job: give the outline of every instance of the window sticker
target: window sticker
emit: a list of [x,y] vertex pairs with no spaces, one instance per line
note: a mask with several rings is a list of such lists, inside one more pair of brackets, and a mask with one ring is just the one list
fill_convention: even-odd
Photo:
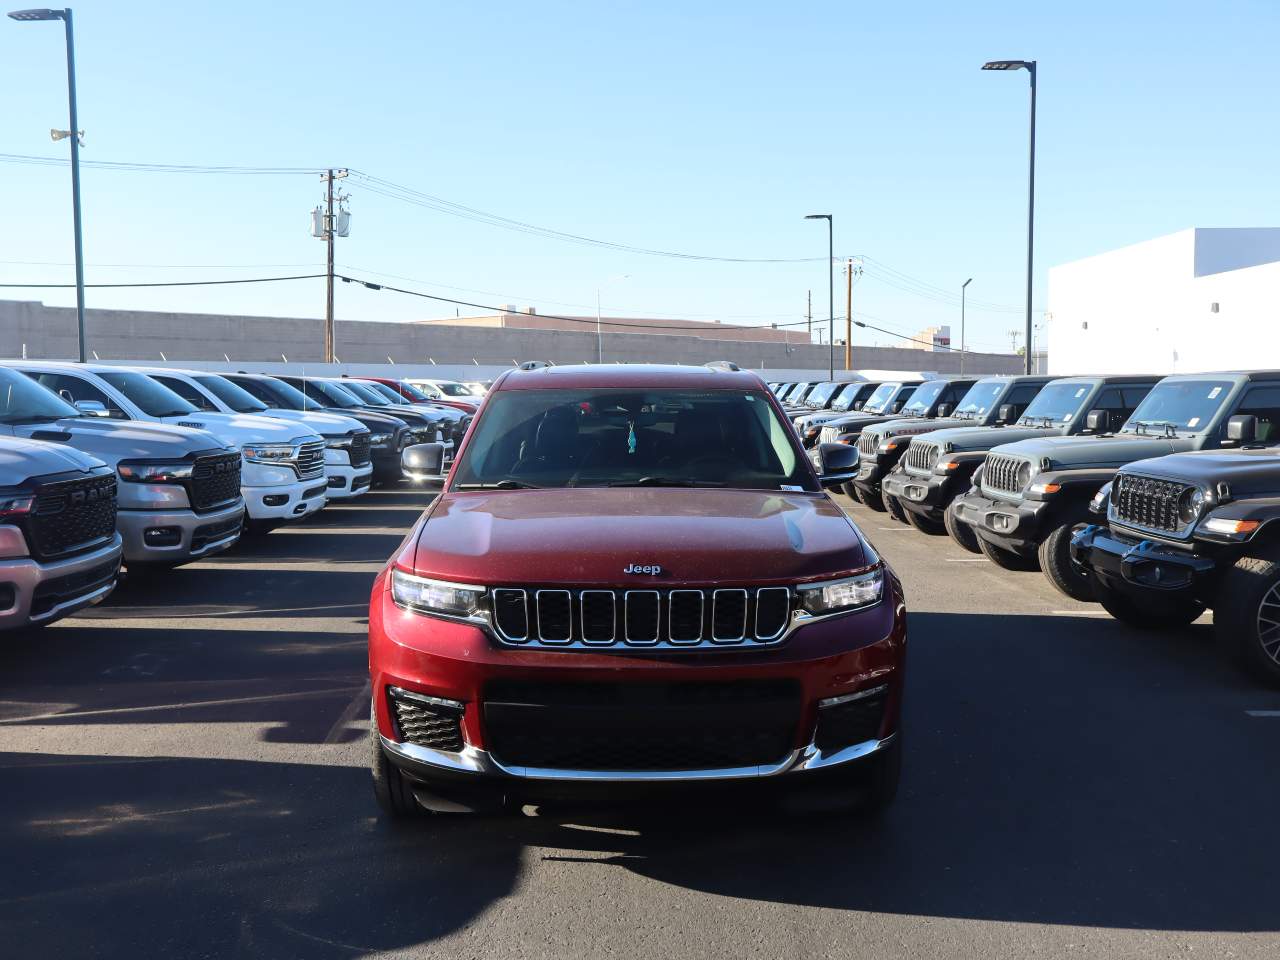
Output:
[[1068,412],[1063,414],[1062,419],[1063,422],[1067,422],[1072,418],[1072,413]]
[[1217,398],[1221,393],[1223,388],[1220,386],[1214,386],[1208,395],[1208,399],[1212,400]]
[[1084,395],[1086,391],[1086,387],[1080,387],[1076,392],[1074,396],[1078,399]]
[[1188,422],[1188,428],[1193,428],[1197,426],[1200,421],[1200,417],[1192,417]]
[[781,485],[780,489],[787,492],[804,492],[804,487],[793,485]]

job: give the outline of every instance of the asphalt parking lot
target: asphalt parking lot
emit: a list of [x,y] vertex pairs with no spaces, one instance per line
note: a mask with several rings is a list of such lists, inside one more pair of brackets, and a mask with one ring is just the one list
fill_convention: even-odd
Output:
[[692,808],[497,817],[439,817],[399,829],[378,819],[367,771],[366,605],[370,582],[430,496],[419,492],[378,492],[163,578],[124,585],[105,605],[0,649],[1,927],[10,946],[35,957],[352,957],[370,954],[465,957],[1019,957],[1276,957],[1280,951],[1280,815],[1280,692],[1260,689],[1218,656],[1207,621],[1172,637],[1137,633],[1055,593],[1039,574],[1014,574],[839,497],[905,582],[911,614],[903,791],[892,811],[876,823],[754,809]]

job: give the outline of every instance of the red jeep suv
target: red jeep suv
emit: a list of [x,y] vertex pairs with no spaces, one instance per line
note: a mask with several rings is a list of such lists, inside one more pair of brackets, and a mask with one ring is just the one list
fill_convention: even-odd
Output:
[[377,800],[391,816],[450,809],[480,809],[592,790],[662,790],[692,783],[735,790],[822,784],[865,806],[882,807],[894,797],[900,764],[899,722],[906,638],[900,582],[823,488],[847,482],[856,470],[856,449],[840,444],[821,445],[809,461],[772,393],[754,373],[700,367],[582,366],[507,371],[491,389],[441,491],[374,583],[368,622],[373,697],[372,764]]

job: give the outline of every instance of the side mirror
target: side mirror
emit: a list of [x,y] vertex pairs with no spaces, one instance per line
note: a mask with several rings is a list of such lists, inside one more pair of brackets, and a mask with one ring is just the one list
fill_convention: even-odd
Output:
[[857,446],[838,443],[820,443],[817,448],[816,465],[818,469],[820,483],[824,487],[837,487],[856,478],[859,462]]
[[1226,432],[1227,440],[1243,445],[1254,442],[1257,435],[1257,417],[1253,415],[1236,415],[1229,418]]
[[903,406],[903,401],[896,401],[891,405],[890,412],[895,414],[900,412]]
[[445,447],[443,443],[432,442],[413,445],[405,448],[401,454],[402,473],[412,481],[432,485],[442,484],[445,479],[443,469]]
[[1015,407],[1011,404],[1004,404],[999,407],[997,418],[1000,423],[1006,424],[1011,423],[1016,419],[1015,414]]
[[73,402],[76,409],[87,417],[110,417],[108,409],[102,402],[93,400],[81,400]]
[[1109,431],[1110,427],[1110,415],[1108,411],[1103,409],[1093,409],[1088,412],[1086,419],[1086,428],[1088,432],[1101,434]]
[[951,404],[944,403],[937,406],[936,411],[936,416],[939,418],[944,418],[949,416],[953,409]]

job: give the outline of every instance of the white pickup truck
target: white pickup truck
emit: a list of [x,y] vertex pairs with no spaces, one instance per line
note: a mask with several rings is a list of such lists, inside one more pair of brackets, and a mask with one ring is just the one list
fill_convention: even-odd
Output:
[[260,416],[296,422],[318,433],[325,441],[325,467],[328,500],[352,499],[370,490],[372,471],[370,430],[353,418],[326,412],[272,408],[220,374],[204,371],[135,367],[203,411]]
[[284,522],[299,519],[324,507],[327,497],[323,438],[303,425],[257,416],[204,412],[144,374],[125,367],[102,364],[79,364],[37,361],[10,361],[6,363],[75,404],[82,413],[124,420],[159,422],[204,430],[239,450],[244,459],[240,483],[246,511],[246,527],[251,531],[264,532]]

